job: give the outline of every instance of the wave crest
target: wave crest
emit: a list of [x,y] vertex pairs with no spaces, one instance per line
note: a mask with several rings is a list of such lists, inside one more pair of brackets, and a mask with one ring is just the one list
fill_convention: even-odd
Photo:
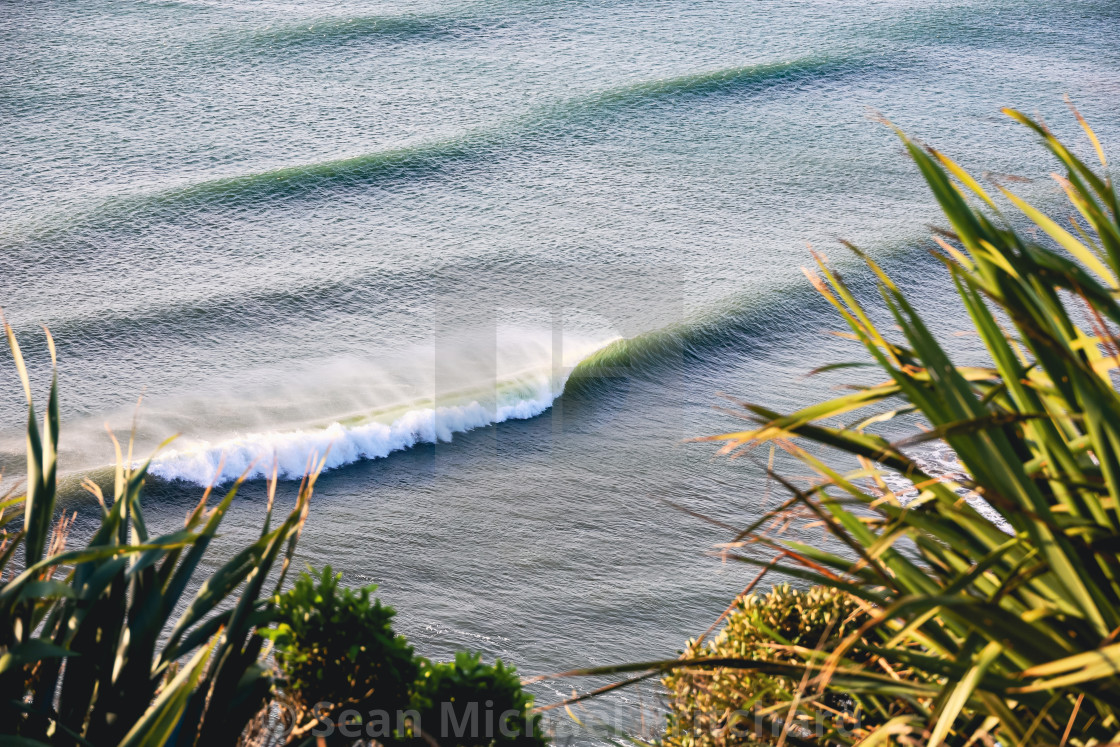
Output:
[[450,442],[454,435],[505,421],[532,418],[545,412],[556,398],[549,387],[543,387],[535,395],[491,408],[476,400],[464,405],[411,410],[389,424],[374,422],[350,426],[335,422],[324,428],[279,432],[254,433],[217,443],[202,441],[189,448],[166,452],[151,463],[150,473],[166,480],[181,480],[202,485],[227,482],[243,475],[249,480],[271,475],[274,465],[280,478],[297,479],[304,474],[313,460],[322,458],[324,469],[332,469],[366,459],[375,459],[422,444]]
[[[376,459],[420,445],[450,442],[454,435],[512,420],[530,419],[546,412],[563,392],[570,370],[612,339],[568,341],[564,364],[554,368],[550,336],[541,335],[513,341],[497,353],[510,366],[500,364],[492,379],[465,380],[461,388],[433,399],[381,400],[392,403],[305,427],[284,426],[210,438],[191,437],[180,448],[164,451],[151,462],[149,474],[167,480],[179,480],[202,485],[228,482],[243,475],[248,479],[268,477],[274,468],[283,479],[299,479],[316,460],[323,459],[323,470],[332,469],[367,459]],[[471,368],[479,365],[478,357],[462,356],[450,361],[463,377],[469,377]],[[417,368],[410,373],[414,379],[432,374]],[[252,409],[248,402],[241,407]]]

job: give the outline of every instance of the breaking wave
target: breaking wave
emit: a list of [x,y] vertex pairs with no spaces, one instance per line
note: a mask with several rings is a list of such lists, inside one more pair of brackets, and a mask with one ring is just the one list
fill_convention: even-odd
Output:
[[[405,400],[344,415],[331,420],[296,427],[280,425],[210,438],[186,438],[178,448],[163,451],[151,462],[150,474],[166,480],[179,480],[202,485],[227,482],[244,475],[248,480],[269,476],[275,468],[281,478],[298,479],[320,458],[326,471],[362,460],[376,459],[420,445],[450,442],[454,435],[512,420],[532,419],[548,410],[563,392],[569,373],[583,359],[611,340],[569,342],[560,365],[553,367],[551,337],[540,336],[499,350],[499,355],[522,366],[514,371],[500,364],[492,379],[483,374],[458,389],[435,397]],[[477,365],[483,356],[464,355],[452,361],[452,368],[468,369]],[[424,388],[434,386],[430,368],[416,367],[411,375],[430,377]],[[391,396],[395,388],[382,386],[374,396]],[[325,383],[325,387],[345,385],[338,381]]]
[[280,477],[290,479],[301,477],[315,458],[323,458],[323,469],[332,469],[366,459],[377,459],[418,445],[452,441],[453,435],[506,421],[532,418],[546,411],[559,393],[544,377],[521,396],[496,406],[488,406],[478,399],[462,405],[429,407],[410,410],[388,424],[375,421],[351,425],[335,422],[325,427],[291,431],[252,433],[216,443],[201,441],[187,448],[165,452],[153,462],[149,473],[164,479],[187,481],[201,485],[232,480],[243,474],[250,479],[271,475],[274,464]]

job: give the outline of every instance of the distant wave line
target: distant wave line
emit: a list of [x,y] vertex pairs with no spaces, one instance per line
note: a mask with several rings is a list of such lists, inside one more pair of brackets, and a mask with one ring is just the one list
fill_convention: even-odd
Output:
[[238,176],[220,178],[169,190],[153,198],[155,202],[223,201],[240,196],[256,196],[259,192],[273,197],[310,189],[336,181],[360,181],[440,168],[471,157],[484,155],[527,135],[537,135],[607,113],[675,97],[729,93],[749,87],[763,88],[789,83],[800,83],[853,70],[851,61],[822,58],[802,58],[795,61],[731,67],[668,78],[637,82],[563,102],[540,107],[503,128],[474,130],[455,137],[406,147],[383,150],[345,158],[284,167]]
[[785,86],[800,86],[869,70],[869,57],[833,58],[813,56],[782,62],[742,65],[666,78],[636,82],[558,102],[541,105],[499,127],[474,129],[453,137],[337,159],[281,167],[247,174],[220,177],[146,194],[123,195],[109,198],[83,215],[70,212],[58,225],[41,228],[37,233],[67,232],[86,228],[91,220],[178,217],[187,211],[245,205],[260,201],[324,195],[338,189],[446,174],[457,165],[490,164],[511,150],[600,122],[604,118],[663,102],[675,102],[701,96],[726,95],[746,91],[760,92]]

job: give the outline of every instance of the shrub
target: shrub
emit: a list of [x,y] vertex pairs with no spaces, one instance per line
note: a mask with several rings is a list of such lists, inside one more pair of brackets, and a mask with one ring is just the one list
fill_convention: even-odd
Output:
[[[865,620],[827,651],[755,646],[756,656],[686,654],[677,660],[588,669],[579,674],[641,673],[618,686],[671,670],[732,669],[750,673],[736,705],[773,697],[745,738],[775,744],[1052,745],[1083,747],[1120,742],[1120,398],[1114,379],[1120,360],[1120,201],[1110,177],[1095,172],[1042,125],[1010,109],[1008,115],[1034,132],[1064,171],[1054,178],[1069,200],[1072,232],[1001,185],[999,201],[949,157],[900,135],[950,223],[937,231],[938,254],[991,361],[981,366],[957,366],[901,290],[877,264],[852,247],[875,275],[893,326],[880,328],[837,272],[820,259],[812,283],[837,311],[885,381],[785,415],[759,404],[739,402],[750,428],[699,440],[722,442],[721,454],[741,454],[767,441],[787,451],[817,473],[802,486],[773,473],[791,497],[740,532],[732,546],[748,543],[775,554],[726,552],[728,557],[835,591],[860,610]],[[831,533],[832,547],[804,544],[768,530],[808,517]],[[879,424],[910,412],[922,415],[929,425],[893,442],[874,432]],[[941,471],[926,467],[920,455],[934,441],[953,450],[960,468]],[[775,698],[754,686],[776,676],[798,687]],[[807,450],[807,442],[853,458],[841,468]],[[1104,152],[1089,126],[1076,115],[1105,169]],[[1020,214],[1014,223],[1002,214],[1009,204]]]
[[[820,586],[801,591],[782,584],[766,594],[753,594],[737,599],[720,633],[709,642],[689,641],[685,656],[697,659],[764,659],[777,662],[798,663],[806,651],[831,652],[867,619],[860,607],[847,594]],[[795,677],[738,668],[676,669],[662,680],[668,692],[669,713],[666,731],[661,740],[666,747],[723,747],[737,743],[756,728],[755,716],[780,703],[789,703],[800,684]],[[849,706],[840,696],[834,696],[830,705],[841,712]],[[866,651],[856,650],[851,656],[867,658]]]
[[547,744],[539,718],[530,714],[534,697],[522,689],[521,681],[513,667],[505,666],[500,660],[491,666],[482,662],[481,655],[459,652],[451,663],[422,662],[413,697],[413,707],[419,714],[420,727],[444,747],[478,747],[486,745],[521,745],[525,747],[537,747]]
[[[376,709],[392,715],[409,706],[411,688],[418,671],[411,647],[403,637],[395,634],[390,626],[395,610],[370,597],[378,587],[370,585],[356,590],[339,587],[341,577],[328,566],[317,575],[301,574],[289,591],[275,598],[277,626],[263,633],[274,642],[275,660],[283,676],[282,697],[292,708],[297,732],[305,731],[310,721],[325,716],[337,722],[339,713],[353,709],[364,715]],[[316,710],[315,705],[322,702],[330,703],[329,708]]]
[[[485,737],[492,711],[494,730],[507,710],[521,715],[508,721],[522,723],[532,702],[511,667],[482,664],[480,657],[460,654],[452,664],[435,664],[416,658],[405,639],[392,633],[393,610],[372,599],[376,586],[347,590],[329,566],[317,575],[302,574],[287,593],[279,593],[307,515],[316,475],[303,479],[293,508],[279,527],[272,527],[275,474],[260,536],[202,582],[176,618],[175,611],[194,582],[194,575],[243,481],[238,480],[215,506],[207,489],[179,532],[150,536],[140,502],[149,463],[134,467],[119,447],[113,492],[109,502],[95,483],[85,482],[101,505],[101,520],[86,548],[66,550],[71,517],[55,519],[57,446],[59,435],[57,376],[52,383],[46,417],[39,428],[20,350],[11,328],[4,329],[29,402],[27,493],[0,495],[0,580],[0,650],[0,743],[190,747],[217,744],[272,744],[275,740],[270,697],[293,706],[298,728],[285,736],[291,742],[306,743],[316,716],[335,718],[346,709],[423,712],[433,725],[441,723],[443,702],[453,703],[458,725],[477,706],[478,733],[440,743],[447,747],[511,742],[541,747],[546,743],[537,720],[520,738]],[[430,742],[395,725],[383,742]],[[272,641],[281,679],[261,654],[266,638]],[[279,560],[280,567],[270,594],[263,590]],[[311,712],[323,700],[336,704],[326,712]],[[14,558],[22,547],[23,564]]]
[[[327,567],[321,573],[301,574],[291,589],[275,599],[277,626],[262,633],[274,642],[275,662],[280,674],[278,700],[287,707],[288,744],[310,744],[321,734],[330,743],[351,743],[358,737],[373,738],[381,743],[429,747],[433,742],[444,747],[476,747],[507,744],[541,747],[547,743],[538,718],[529,717],[533,697],[524,691],[515,669],[500,662],[485,665],[478,654],[459,652],[451,663],[435,663],[413,655],[413,648],[390,628],[394,610],[371,598],[376,585],[353,591],[339,587],[340,576]],[[267,731],[268,711],[261,714],[258,734]]]

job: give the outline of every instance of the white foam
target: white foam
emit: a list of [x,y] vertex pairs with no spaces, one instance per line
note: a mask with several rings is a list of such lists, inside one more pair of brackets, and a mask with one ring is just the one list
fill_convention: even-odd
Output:
[[312,458],[325,458],[325,471],[362,460],[382,458],[417,445],[452,441],[453,435],[511,420],[530,419],[547,411],[562,392],[572,365],[603,345],[603,341],[577,348],[575,360],[559,372],[552,369],[550,356],[539,365],[510,374],[500,375],[497,382],[477,387],[473,394],[460,392],[448,404],[398,408],[394,420],[348,417],[316,427],[259,430],[211,439],[195,438],[181,440],[183,445],[160,453],[150,466],[150,474],[168,480],[181,480],[201,485],[228,482],[244,474],[250,479],[270,476],[275,463],[279,477],[296,480],[304,475]]
[[533,418],[550,408],[556,394],[549,392],[539,397],[520,400],[491,409],[476,401],[463,405],[411,410],[389,424],[374,422],[348,427],[336,422],[324,428],[283,432],[252,433],[217,443],[200,441],[184,449],[165,452],[152,463],[150,473],[161,478],[183,480],[202,485],[210,484],[222,464],[219,482],[230,481],[245,472],[250,479],[270,475],[275,460],[280,478],[298,478],[303,475],[312,456],[326,457],[324,469],[332,469],[364,459],[376,459],[417,445],[451,441],[454,434],[510,420]]
[[[933,445],[929,445],[909,455],[924,473],[934,478],[955,482],[968,477],[959,461],[957,454],[946,444],[941,443]],[[956,490],[970,506],[1001,530],[1009,534],[1014,534],[1013,528],[1001,514],[975,492],[964,488]],[[908,478],[896,472],[884,469],[882,475],[884,481],[904,505],[919,496],[919,492]]]

